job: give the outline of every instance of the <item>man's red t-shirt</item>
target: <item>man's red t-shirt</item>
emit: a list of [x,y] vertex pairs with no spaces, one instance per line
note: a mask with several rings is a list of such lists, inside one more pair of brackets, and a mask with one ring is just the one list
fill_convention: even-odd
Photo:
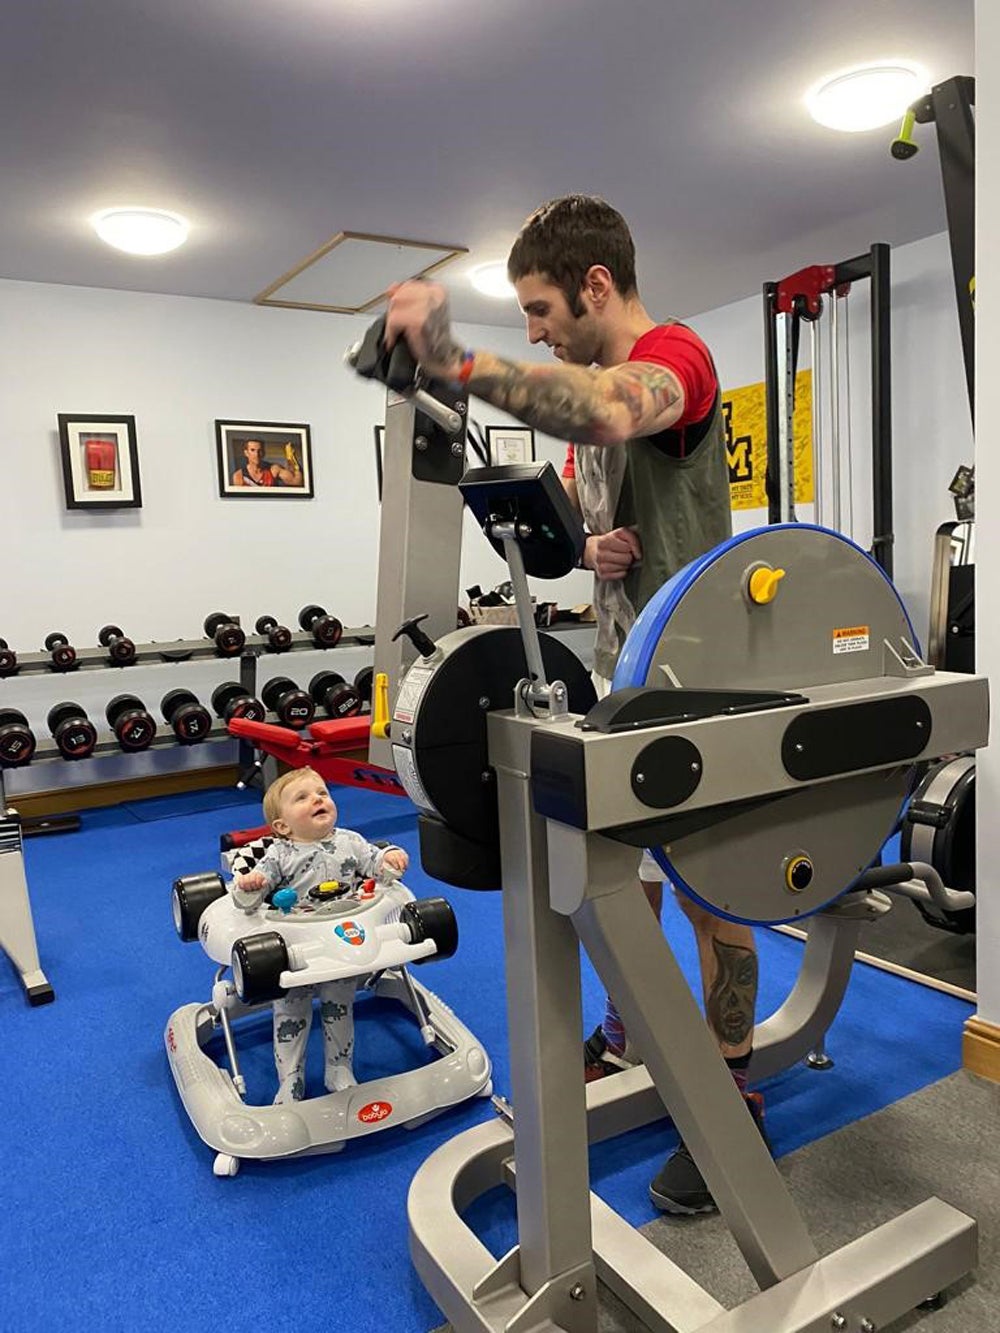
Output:
[[[671,429],[677,431],[703,420],[712,408],[719,386],[712,358],[703,340],[692,330],[681,324],[658,325],[637,339],[627,360],[664,365],[676,375],[684,391],[685,401],[684,412]],[[566,478],[576,478],[572,443],[568,448],[562,474]]]

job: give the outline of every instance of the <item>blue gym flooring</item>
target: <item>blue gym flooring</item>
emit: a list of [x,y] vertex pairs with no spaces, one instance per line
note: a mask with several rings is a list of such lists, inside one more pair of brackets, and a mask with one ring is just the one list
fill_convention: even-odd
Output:
[[[0,1329],[32,1333],[99,1327],[107,1333],[200,1333],[247,1324],[279,1333],[337,1328],[340,1333],[425,1333],[444,1321],[409,1266],[405,1212],[406,1188],[416,1168],[439,1143],[493,1114],[488,1101],[472,1101],[411,1132],[394,1129],[348,1146],[340,1153],[284,1163],[245,1163],[234,1180],[212,1176],[213,1153],[194,1134],[175,1092],[162,1045],[166,1018],[180,1004],[208,999],[214,967],[197,944],[181,945],[172,926],[169,889],[177,875],[217,868],[219,834],[260,823],[259,796],[227,790],[152,800],[83,815],[82,831],[29,840],[25,859],[41,962],[58,995],[54,1004],[32,1010],[8,961],[0,958],[0,1123],[3,1127]],[[961,1033],[971,1005],[859,964],[827,1045],[836,1067],[822,1074],[796,1067],[765,1086],[769,1134],[778,1157],[954,1072],[961,1065]],[[462,940],[455,958],[423,968],[420,978],[467,1022],[492,1055],[496,1090],[508,1094],[500,895],[444,890],[457,912]],[[664,1122],[592,1151],[592,1185],[622,1216],[639,1225],[655,1216],[645,1188],[675,1140]],[[373,838],[389,838],[407,847],[413,860],[406,880],[419,896],[443,890],[418,869],[415,809],[404,799],[357,790],[339,790],[340,822]],[[362,1078],[423,1057],[411,1030],[375,1001],[359,1000],[356,1070]],[[796,939],[760,930],[760,1017],[777,1008],[793,984],[803,947]],[[240,1044],[251,1100],[270,1101],[274,1086],[268,1025],[256,1022]],[[471,1215],[485,1243],[498,1255],[514,1241],[511,1199],[495,1191]],[[664,927],[689,980],[698,976],[687,922],[668,904]],[[583,1035],[603,1014],[603,990],[587,967]],[[316,1023],[309,1057],[313,1090],[320,1090],[322,1052]]]

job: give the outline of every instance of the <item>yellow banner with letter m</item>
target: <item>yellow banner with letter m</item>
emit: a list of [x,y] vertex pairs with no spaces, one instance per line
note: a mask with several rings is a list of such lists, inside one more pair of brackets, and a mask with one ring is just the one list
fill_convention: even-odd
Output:
[[[765,386],[762,382],[731,390],[723,390],[722,399],[732,510],[767,508],[765,484],[767,449]],[[812,448],[812,415],[811,370],[799,371],[795,378],[794,446],[795,503],[812,503],[814,496]]]

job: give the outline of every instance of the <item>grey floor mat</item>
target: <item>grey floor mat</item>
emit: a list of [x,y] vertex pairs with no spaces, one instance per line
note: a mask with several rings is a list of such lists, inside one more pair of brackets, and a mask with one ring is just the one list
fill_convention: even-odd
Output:
[[898,900],[887,915],[861,932],[859,949],[876,957],[906,967],[917,973],[976,992],[976,937],[974,933],[960,935],[941,930],[927,923],[912,903]]
[[[829,1253],[935,1194],[976,1218],[980,1227],[980,1262],[978,1271],[951,1291],[942,1310],[913,1312],[879,1333],[996,1333],[1000,1328],[1000,1087],[960,1072],[782,1159],[779,1168],[821,1254]],[[740,1252],[719,1216],[655,1220],[642,1233],[726,1307],[734,1307],[757,1290]],[[613,1295],[602,1288],[600,1333],[640,1333],[644,1328]]]

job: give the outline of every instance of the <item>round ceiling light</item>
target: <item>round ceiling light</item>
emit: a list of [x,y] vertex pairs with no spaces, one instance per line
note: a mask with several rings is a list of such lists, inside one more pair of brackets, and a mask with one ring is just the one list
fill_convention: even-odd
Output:
[[497,299],[510,299],[516,296],[514,288],[507,278],[507,267],[505,261],[496,261],[476,267],[470,274],[470,281],[478,292]]
[[189,229],[187,221],[176,214],[163,210],[140,207],[118,207],[100,211],[90,219],[98,236],[109,245],[131,254],[142,255],[156,255],[166,253],[179,247],[187,238]]
[[848,132],[858,132],[885,126],[901,118],[906,110],[928,87],[928,74],[922,67],[909,61],[885,60],[852,68],[824,78],[808,92],[805,99],[808,110],[817,122],[827,127]]

